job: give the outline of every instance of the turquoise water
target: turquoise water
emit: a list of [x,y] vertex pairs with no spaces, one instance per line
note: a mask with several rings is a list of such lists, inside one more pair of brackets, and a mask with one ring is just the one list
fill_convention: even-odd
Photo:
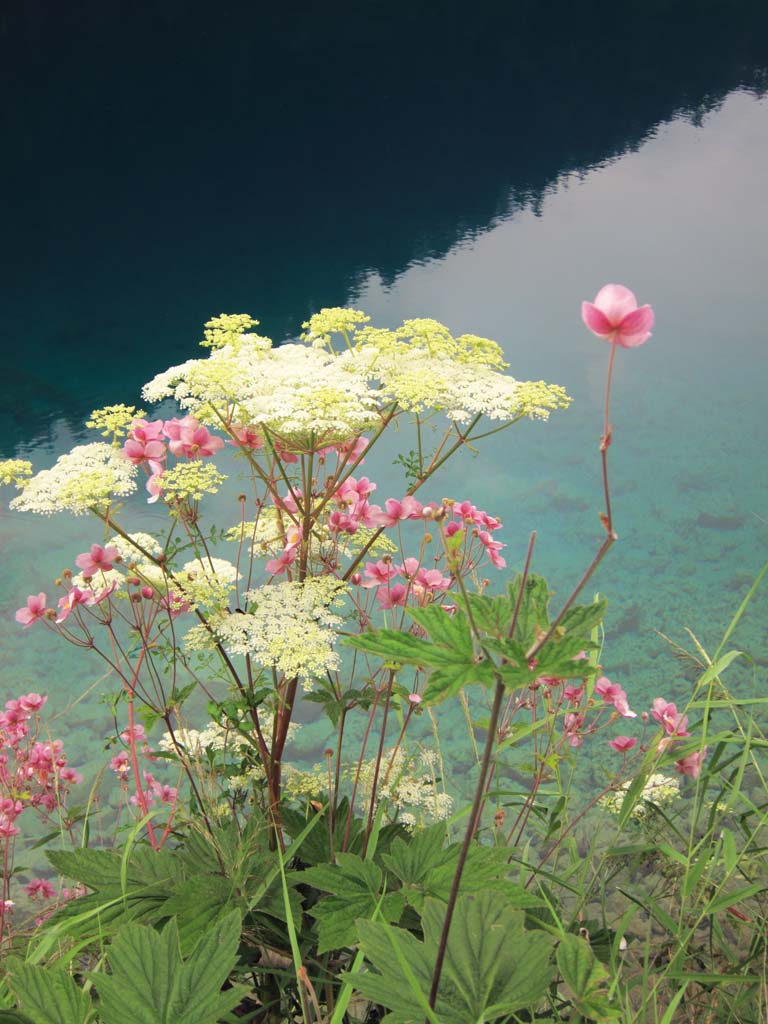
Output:
[[[432,316],[452,328],[495,338],[504,346],[513,376],[562,383],[575,401],[547,424],[522,424],[490,441],[476,458],[465,457],[435,483],[434,495],[467,498],[503,520],[509,566],[520,564],[531,529],[538,533],[534,566],[563,598],[600,544],[601,483],[598,447],[607,349],[580,324],[580,305],[608,281],[624,282],[657,311],[655,334],[641,350],[619,352],[613,397],[614,442],[610,455],[615,525],[620,538],[591,585],[609,597],[604,668],[639,710],[657,695],[684,702],[691,685],[657,630],[685,644],[688,627],[712,650],[768,554],[765,255],[768,238],[768,101],[754,84],[754,56],[738,53],[737,71],[711,84],[659,79],[658,95],[636,100],[637,79],[625,85],[623,122],[585,69],[583,99],[601,116],[584,115],[570,134],[567,93],[516,97],[532,108],[516,148],[500,101],[492,116],[504,145],[481,134],[446,147],[440,161],[413,150],[413,177],[408,188],[408,148],[427,124],[448,140],[448,116],[436,126],[426,90],[406,115],[400,164],[385,152],[366,189],[356,179],[357,163],[344,117],[337,123],[342,175],[317,139],[301,155],[302,170],[280,158],[280,110],[292,111],[292,91],[264,109],[269,131],[261,166],[223,145],[207,148],[197,133],[203,168],[174,191],[166,177],[181,152],[178,128],[162,148],[163,118],[152,113],[152,94],[140,93],[142,115],[156,135],[146,168],[134,151],[123,174],[93,162],[89,193],[71,160],[38,200],[57,230],[36,258],[27,234],[12,274],[24,286],[3,328],[17,353],[3,382],[4,456],[30,457],[40,469],[81,438],[77,426],[91,408],[112,401],[137,401],[138,386],[156,372],[195,353],[201,322],[222,310],[252,312],[278,341],[291,336],[307,313],[324,305],[351,304],[391,327],[408,317]],[[104,761],[103,742],[110,732],[101,667],[38,629],[22,630],[12,619],[28,593],[53,589],[49,581],[100,535],[86,520],[24,517],[1,508],[3,572],[0,588],[0,691],[10,696],[29,689],[49,693],[48,722],[70,747],[70,761],[91,778]],[[756,597],[733,640],[757,661],[756,675],[737,671],[734,684],[746,691],[765,684],[767,589]],[[210,184],[217,158],[270,189],[258,205]],[[230,74],[230,118],[249,82],[246,56]],[[302,752],[312,760],[326,745],[318,727],[308,729]],[[461,717],[445,715],[447,743],[463,741]],[[21,188],[20,222],[34,199]],[[378,143],[371,137],[361,159],[372,160]],[[26,144],[33,155],[37,144],[33,119]],[[164,167],[160,197],[150,173]],[[69,187],[71,209],[62,214],[60,201]],[[213,138],[217,125],[213,107],[206,115]],[[70,218],[72,236],[61,234],[64,216]],[[543,55],[530,74],[548,65]]]

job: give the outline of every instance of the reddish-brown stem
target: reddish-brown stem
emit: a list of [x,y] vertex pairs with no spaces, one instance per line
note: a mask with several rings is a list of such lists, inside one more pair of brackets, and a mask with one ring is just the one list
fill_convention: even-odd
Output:
[[390,669],[379,742],[371,787],[371,793],[363,849],[363,856],[365,857],[373,823],[379,774],[385,740],[388,715],[391,703],[392,689],[395,675],[394,671]]
[[346,852],[349,839],[357,791],[365,752],[373,721],[378,705],[380,694],[380,690],[376,689],[375,698],[368,719],[360,751],[348,812],[342,845],[342,852]]

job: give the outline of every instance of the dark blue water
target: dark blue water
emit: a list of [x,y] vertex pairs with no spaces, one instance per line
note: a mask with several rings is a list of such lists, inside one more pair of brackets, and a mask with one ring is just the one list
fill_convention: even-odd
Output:
[[[683,699],[691,684],[655,631],[683,640],[688,626],[712,648],[768,554],[765,400],[766,379],[765,254],[768,237],[768,103],[761,92],[768,67],[768,13],[761,3],[631,4],[485,4],[468,16],[465,4],[333,4],[296,3],[266,13],[253,4],[141,4],[28,3],[0,19],[4,210],[1,435],[3,456],[23,454],[42,467],[77,440],[89,410],[112,401],[136,402],[140,385],[158,371],[195,354],[203,321],[222,311],[250,311],[277,341],[293,335],[309,313],[325,305],[357,304],[385,326],[422,314],[503,343],[514,376],[561,382],[575,399],[572,409],[546,424],[521,424],[436,484],[441,493],[467,497],[504,519],[510,566],[521,559],[530,530],[538,529],[537,565],[563,596],[598,546],[601,491],[597,445],[607,350],[580,325],[579,304],[609,280],[625,283],[658,312],[655,335],[641,350],[618,353],[611,463],[618,544],[594,582],[610,599],[605,667],[641,703],[661,693]],[[84,759],[98,761],[97,738],[110,728],[95,698],[99,668],[12,622],[12,612],[93,539],[83,520],[33,520],[0,510],[2,689],[48,691],[56,712],[95,686],[78,707],[77,743]],[[759,598],[735,639],[765,667],[765,599]]]

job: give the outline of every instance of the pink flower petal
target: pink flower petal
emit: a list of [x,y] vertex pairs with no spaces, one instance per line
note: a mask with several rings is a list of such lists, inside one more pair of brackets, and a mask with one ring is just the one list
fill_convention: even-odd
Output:
[[582,303],[582,319],[585,324],[593,333],[602,338],[609,338],[613,332],[614,329],[604,313],[593,304],[586,301]]
[[635,347],[643,343],[650,337],[655,318],[652,308],[647,304],[626,315],[621,322],[616,340],[621,347]]
[[598,293],[594,301],[594,305],[603,312],[613,326],[617,326],[628,314],[637,309],[637,301],[632,291],[622,285],[614,284],[606,284]]

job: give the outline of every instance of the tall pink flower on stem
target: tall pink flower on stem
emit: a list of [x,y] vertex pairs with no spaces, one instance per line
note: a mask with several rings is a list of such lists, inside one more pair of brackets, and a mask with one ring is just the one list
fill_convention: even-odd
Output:
[[650,337],[655,318],[650,304],[639,307],[634,293],[622,285],[606,284],[598,293],[593,303],[582,302],[582,318],[585,324],[597,337],[624,348],[636,347],[642,344]]
[[586,326],[598,337],[611,343],[606,385],[603,432],[600,442],[605,502],[605,511],[600,517],[610,542],[616,539],[613,529],[607,466],[607,451],[612,439],[612,428],[609,422],[610,397],[614,360],[617,347],[636,347],[643,344],[650,336],[656,318],[652,309],[648,304],[639,308],[634,294],[623,285],[607,284],[600,290],[592,303],[582,302],[582,318]]

